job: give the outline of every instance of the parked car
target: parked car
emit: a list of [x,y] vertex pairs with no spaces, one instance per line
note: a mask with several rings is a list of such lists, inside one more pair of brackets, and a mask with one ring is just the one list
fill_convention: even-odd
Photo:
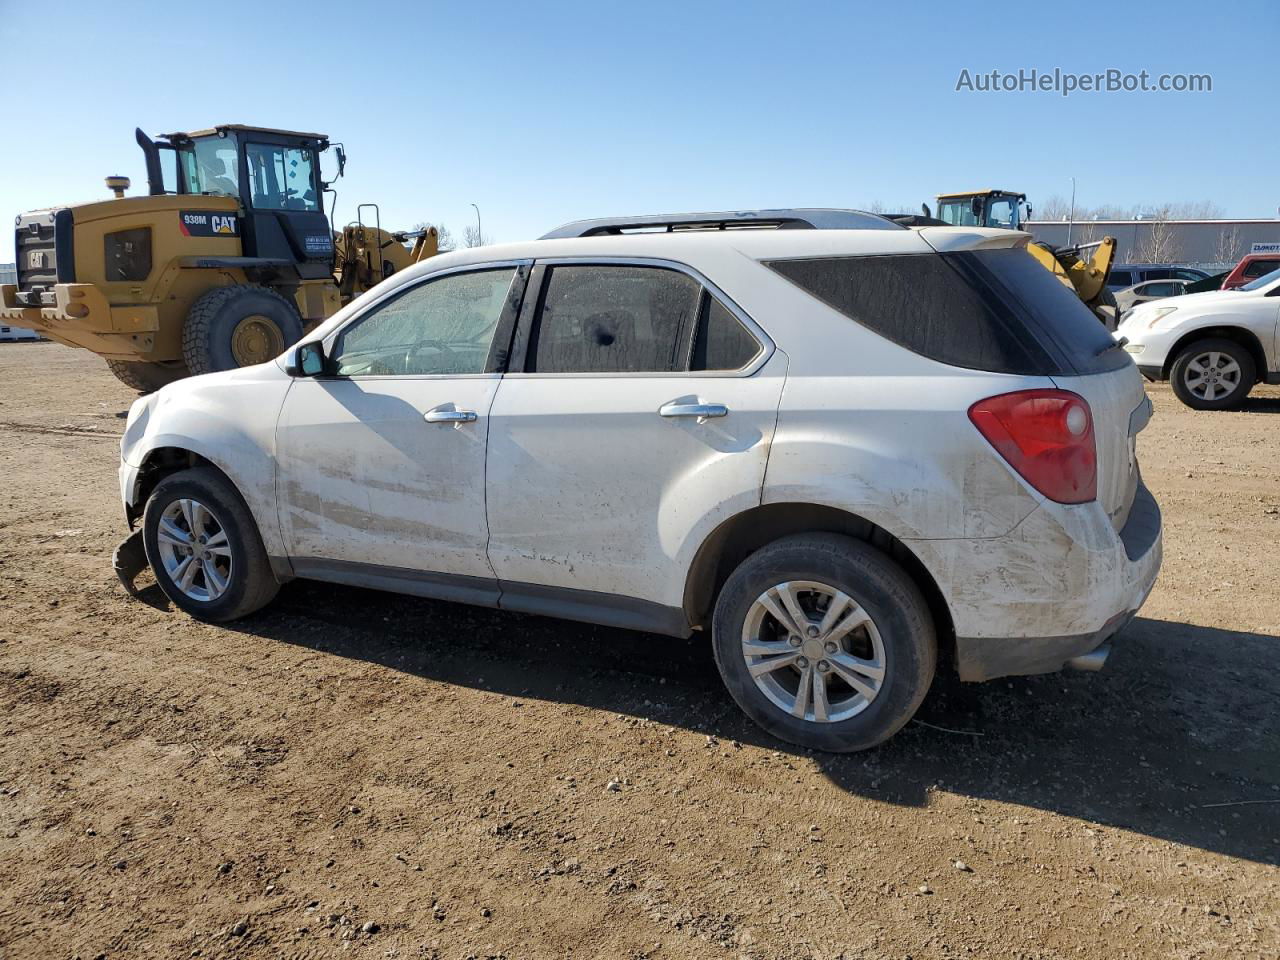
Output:
[[1221,289],[1222,285],[1230,271],[1224,271],[1206,277],[1201,280],[1188,282],[1184,290],[1186,294],[1217,291]]
[[1119,326],[1115,336],[1125,338],[1124,349],[1134,357],[1140,371],[1151,380],[1168,380],[1180,400],[1194,409],[1215,410],[1239,407],[1257,382],[1280,383],[1280,345],[1277,324],[1280,307],[1280,269],[1235,290],[1183,295],[1174,303],[1145,303],[1134,308]]
[[7,325],[0,325],[0,341],[38,340],[42,338],[36,331],[25,328],[15,327]]
[[1221,289],[1226,290],[1237,289],[1280,268],[1280,254],[1246,254],[1226,277],[1221,285]]
[[1107,286],[1113,292],[1148,281],[1176,279],[1194,281],[1201,280],[1208,276],[1207,272],[1196,268],[1172,264],[1119,264],[1113,266],[1108,276]]
[[808,747],[845,752],[879,744],[912,718],[942,657],[953,660],[963,681],[1103,665],[1112,638],[1150,593],[1161,559],[1161,514],[1138,474],[1134,437],[1151,415],[1139,372],[1079,299],[1023,250],[1026,234],[976,228],[905,229],[883,218],[849,211],[764,211],[576,222],[538,241],[457,251],[404,270],[339,312],[276,362],[179,381],[133,404],[122,441],[121,496],[162,589],[177,607],[202,620],[233,621],[269,603],[282,582],[297,576],[711,641],[722,678],[741,709],[774,736]]
[[1182,295],[1191,281],[1185,280],[1151,280],[1117,291],[1115,295],[1118,311],[1121,316],[1137,304]]

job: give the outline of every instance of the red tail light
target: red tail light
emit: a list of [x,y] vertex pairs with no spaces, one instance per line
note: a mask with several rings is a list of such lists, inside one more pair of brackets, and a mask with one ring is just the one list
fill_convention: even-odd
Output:
[[1059,503],[1076,504],[1095,500],[1097,493],[1096,451],[1091,411],[1085,399],[1072,392],[1055,389],[1037,389],[999,395],[979,401],[969,408],[969,418],[988,441],[1024,479],[1045,496]]

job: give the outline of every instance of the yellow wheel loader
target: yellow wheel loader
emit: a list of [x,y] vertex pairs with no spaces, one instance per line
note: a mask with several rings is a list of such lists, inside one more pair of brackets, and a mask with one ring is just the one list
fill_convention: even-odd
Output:
[[[198,132],[167,134],[153,140],[139,129],[135,135],[146,161],[149,195],[125,197],[129,178],[107,177],[114,199],[28,212],[16,217],[17,284],[0,285],[0,321],[36,329],[52,340],[98,352],[121,381],[145,393],[185,376],[266,362],[354,297],[396,271],[437,252],[435,229],[398,235],[358,222],[335,234],[321,202],[330,185],[321,179],[320,155],[332,146],[326,135],[227,124]],[[346,160],[341,144],[333,144],[340,177]]]
[[[1109,329],[1115,330],[1118,317],[1116,300],[1106,285],[1115,254],[1116,240],[1108,236],[1099,241],[1066,247],[1054,247],[1044,242],[1032,240],[1027,247],[1028,252],[1077,294],[1081,299]],[[941,225],[993,227],[1023,231],[1032,211],[1025,194],[1006,190],[989,189],[940,195],[936,196],[937,218],[933,218],[927,205],[923,206],[924,217],[898,218],[904,221],[913,220],[922,225],[924,220]]]

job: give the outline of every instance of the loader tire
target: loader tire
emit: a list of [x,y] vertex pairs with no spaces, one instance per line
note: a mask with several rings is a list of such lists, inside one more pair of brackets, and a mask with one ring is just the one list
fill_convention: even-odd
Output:
[[152,362],[122,361],[107,359],[106,363],[114,376],[128,386],[144,394],[153,392],[166,385],[189,375],[184,361]]
[[217,288],[204,293],[193,305],[183,326],[183,353],[186,364],[192,375],[229,370],[272,360],[302,337],[303,325],[296,308],[290,301],[272,289],[257,285],[244,284]]

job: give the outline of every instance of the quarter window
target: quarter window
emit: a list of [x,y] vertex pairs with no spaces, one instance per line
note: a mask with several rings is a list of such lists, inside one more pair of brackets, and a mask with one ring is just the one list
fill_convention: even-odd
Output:
[[701,305],[702,287],[696,280],[678,271],[662,268],[605,265],[553,266],[546,284],[526,367],[529,372],[558,373],[673,372],[686,370],[687,345]]
[[444,276],[409,289],[362,317],[338,336],[333,353],[334,371],[341,376],[378,375],[461,375],[485,373],[495,332],[507,303],[515,267]]

